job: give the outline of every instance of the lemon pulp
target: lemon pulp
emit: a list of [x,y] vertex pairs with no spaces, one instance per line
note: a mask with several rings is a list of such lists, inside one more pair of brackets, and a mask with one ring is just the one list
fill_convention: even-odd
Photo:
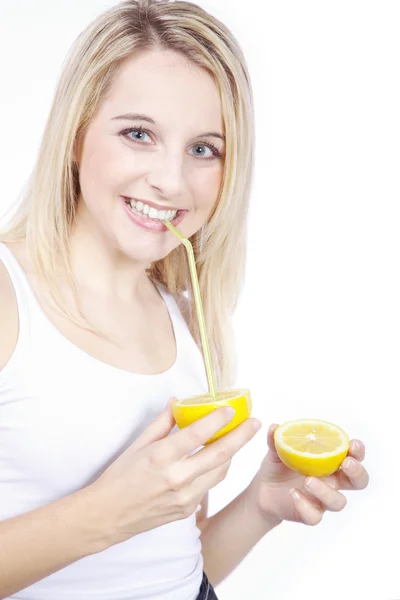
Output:
[[349,439],[346,433],[339,427],[329,422],[315,419],[300,419],[284,423],[275,430],[274,439],[277,452],[281,460],[287,467],[304,475],[320,477],[329,475],[336,471],[347,454],[349,449]]

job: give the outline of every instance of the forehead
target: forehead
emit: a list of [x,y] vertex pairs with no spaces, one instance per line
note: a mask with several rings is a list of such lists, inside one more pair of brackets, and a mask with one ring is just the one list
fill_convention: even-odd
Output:
[[220,94],[217,86],[211,75],[204,69],[192,63],[181,54],[167,50],[155,50],[140,53],[124,62],[116,75],[111,87],[110,93],[104,105],[104,109],[111,117],[121,113],[133,111],[151,116],[157,122],[163,122],[167,119],[178,120],[186,120],[191,123],[216,128],[223,130],[223,124]]

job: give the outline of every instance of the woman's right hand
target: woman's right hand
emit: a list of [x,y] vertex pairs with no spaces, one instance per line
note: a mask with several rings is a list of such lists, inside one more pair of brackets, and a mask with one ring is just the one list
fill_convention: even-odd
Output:
[[225,478],[233,456],[255,435],[260,426],[259,420],[249,419],[221,438],[195,452],[199,448],[231,420],[233,416],[229,407],[218,409],[185,428],[168,436],[175,424],[172,414],[171,399],[162,413],[89,487],[91,491],[91,515],[102,526],[101,537],[106,547],[125,541],[135,535],[173,521],[186,518],[194,512],[207,492]]

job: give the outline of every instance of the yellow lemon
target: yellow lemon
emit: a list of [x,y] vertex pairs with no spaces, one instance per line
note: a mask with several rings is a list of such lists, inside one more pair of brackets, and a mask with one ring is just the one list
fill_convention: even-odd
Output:
[[304,475],[318,477],[330,475],[336,471],[347,454],[349,449],[349,439],[346,433],[339,427],[326,421],[310,419],[301,419],[284,423],[275,430],[274,439],[277,452],[281,460],[287,467]]
[[218,408],[225,406],[232,406],[235,410],[235,414],[232,420],[224,427],[211,437],[207,444],[216,440],[235,428],[241,423],[250,417],[252,406],[250,391],[246,389],[239,389],[235,390],[217,392],[217,399],[213,399],[211,394],[206,394],[175,401],[172,406],[173,415],[177,425],[180,429],[187,426]]

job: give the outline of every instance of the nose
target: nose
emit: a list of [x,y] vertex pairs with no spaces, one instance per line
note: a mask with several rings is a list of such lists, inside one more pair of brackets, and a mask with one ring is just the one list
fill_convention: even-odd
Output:
[[174,153],[160,152],[156,160],[152,165],[146,177],[146,181],[149,186],[156,189],[158,193],[170,200],[178,198],[184,194],[186,189],[184,166],[184,160],[182,156],[178,156]]

